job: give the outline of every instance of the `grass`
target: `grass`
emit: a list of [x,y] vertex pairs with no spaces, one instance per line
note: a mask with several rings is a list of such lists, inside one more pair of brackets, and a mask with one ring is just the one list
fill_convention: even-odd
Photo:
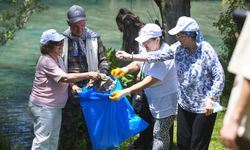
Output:
[[[224,150],[225,148],[222,144],[220,140],[220,130],[222,126],[223,119],[224,117],[225,111],[224,111],[217,113],[217,117],[213,132],[210,143],[209,148],[209,150]],[[133,142],[136,138],[137,137],[133,137],[123,143],[122,144],[119,148],[115,149],[118,150],[126,150],[126,146],[129,144],[132,144]],[[177,150],[176,143],[176,120],[174,123],[174,145],[173,150]]]

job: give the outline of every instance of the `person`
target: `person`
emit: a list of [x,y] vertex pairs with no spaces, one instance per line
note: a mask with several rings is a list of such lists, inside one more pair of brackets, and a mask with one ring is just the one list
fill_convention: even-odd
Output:
[[224,76],[224,72],[216,53],[212,46],[204,40],[198,25],[196,21],[191,17],[181,16],[178,20],[176,26],[167,32],[171,35],[175,35],[178,41],[170,46],[170,48],[165,51],[156,51],[138,55],[133,55],[123,52],[118,52],[118,58],[126,60],[132,57],[134,60],[138,61],[159,62],[170,59],[174,59],[177,71],[179,90],[177,121],[177,147],[181,150],[207,150],[209,146],[210,141],[214,125],[216,119],[217,111],[221,110],[220,101],[220,96],[223,90],[225,77]]
[[133,53],[136,54],[140,53],[139,48],[140,46],[138,42],[134,40],[139,34],[140,29],[146,24],[140,20],[140,18],[126,8],[121,8],[118,12],[117,16],[116,17],[116,23],[118,27],[119,31],[123,33],[123,41],[121,50],[123,50],[129,53]]
[[31,150],[56,150],[58,146],[59,132],[60,132],[62,113],[62,109],[65,105],[67,100],[68,94],[68,87],[69,83],[70,83],[89,78],[94,79],[98,78],[99,74],[95,72],[75,73],[67,74],[62,58],[60,56],[62,52],[63,42],[65,37],[57,32],[53,29],[49,29],[42,34],[40,42],[41,44],[40,50],[41,54],[36,66],[35,79],[34,79],[32,91],[30,95],[29,102],[29,106],[32,116],[33,120],[34,132],[35,137],[34,137]]
[[[118,27],[119,31],[123,33],[123,42],[121,50],[123,50],[129,53],[133,53],[136,54],[140,53],[140,50],[142,46],[141,44],[134,40],[139,34],[140,29],[145,25],[140,19],[140,18],[126,8],[121,8],[118,12],[117,16],[116,17],[116,23]],[[142,150],[152,149],[153,131],[153,118],[150,112],[147,100],[145,94],[143,94],[143,92],[132,93],[130,100],[135,111],[140,117],[149,123],[149,126],[139,134],[139,137],[130,145],[128,145],[127,149],[144,149]],[[140,73],[138,73],[135,79],[137,83],[141,80],[140,77]]]
[[[155,150],[162,149],[167,150],[169,149],[170,141],[169,130],[173,123],[176,112],[177,100],[177,79],[175,65],[173,60],[165,60],[167,61],[156,63],[147,63],[140,64],[136,62],[133,62],[126,66],[127,67],[112,69],[111,73],[114,77],[123,75],[126,73],[135,71],[141,69],[141,75],[143,76],[143,80],[126,89],[116,91],[112,93],[111,100],[118,100],[127,95],[144,89],[148,102],[149,108],[154,120],[153,127],[153,144],[152,149]],[[149,23],[144,26],[141,30],[139,36],[135,40],[142,44],[146,51],[163,51],[170,48],[163,40],[162,37],[162,30],[158,25]],[[133,60],[133,58],[130,59]]]
[[235,80],[234,81],[234,85],[231,91],[228,108],[224,117],[224,121],[220,133],[221,139],[226,148],[232,150],[237,150],[250,149],[250,131],[249,133],[250,125],[249,117],[250,93],[250,81],[248,65],[249,65],[249,42],[246,42],[249,40],[250,20],[249,14],[246,10],[237,9],[233,11],[233,19],[237,26],[236,38],[238,38],[238,40],[229,64],[228,69],[229,72],[236,74]]
[[[95,32],[90,29],[86,26],[86,17],[85,10],[81,6],[77,5],[73,5],[68,9],[67,14],[67,22],[69,27],[62,33],[65,37],[63,51],[63,56],[66,68],[69,73],[81,73],[90,71],[99,72],[104,74],[109,75],[109,68],[106,56],[105,49],[102,43],[100,36]],[[87,129],[82,113],[80,105],[79,97],[75,96],[76,91],[81,91],[81,89],[89,80],[84,80],[71,85],[71,89],[69,95],[69,99],[63,111],[62,127],[60,137],[59,145],[59,149],[65,150],[69,150],[76,149],[76,147],[80,147],[80,149],[86,149],[90,150],[92,145],[91,144]],[[85,140],[87,147],[81,147],[82,144],[78,144]]]

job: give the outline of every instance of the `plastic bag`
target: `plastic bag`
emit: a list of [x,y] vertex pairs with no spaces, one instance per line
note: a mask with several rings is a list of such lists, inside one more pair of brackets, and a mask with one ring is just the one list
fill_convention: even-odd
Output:
[[[90,137],[94,150],[99,150],[112,149],[120,146],[121,143],[126,140],[138,133],[144,130],[149,124],[136,115],[131,105],[126,97],[125,97],[119,101],[113,101],[109,100],[108,96],[110,96],[113,91],[105,93],[98,92],[95,88],[83,88],[83,92],[79,93],[80,99],[80,103],[87,126]],[[118,78],[116,78],[116,86],[114,90],[115,91],[123,88]]]

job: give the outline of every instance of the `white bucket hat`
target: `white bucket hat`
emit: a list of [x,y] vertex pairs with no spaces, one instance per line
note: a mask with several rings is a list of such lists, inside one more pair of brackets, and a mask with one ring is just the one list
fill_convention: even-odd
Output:
[[197,23],[194,19],[190,17],[183,16],[179,18],[175,27],[168,31],[169,34],[171,35],[175,35],[182,31],[195,31],[195,32],[199,30],[199,27]]
[[161,26],[159,26],[155,24],[149,23],[150,24],[146,24],[140,31],[139,36],[134,39],[140,43],[142,43],[146,41],[151,38],[154,38],[162,36],[162,31],[160,27]]
[[50,29],[48,30],[43,32],[40,40],[40,43],[44,45],[48,43],[49,41],[53,41],[58,42],[64,39],[65,37],[61,34],[60,34],[54,29]]

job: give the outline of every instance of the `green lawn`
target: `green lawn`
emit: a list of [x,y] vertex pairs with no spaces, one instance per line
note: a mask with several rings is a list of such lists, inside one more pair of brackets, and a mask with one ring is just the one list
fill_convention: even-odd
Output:
[[[213,134],[211,140],[209,148],[209,150],[223,150],[225,149],[220,140],[220,130],[222,125],[223,119],[225,112],[225,111],[218,113],[217,116],[216,122],[214,128]],[[137,137],[134,137],[124,142],[121,146],[122,147],[115,149],[118,150],[124,150],[126,149],[126,145],[131,144],[134,140]],[[176,122],[175,120],[174,127],[174,146],[173,150],[177,150],[176,145]]]

